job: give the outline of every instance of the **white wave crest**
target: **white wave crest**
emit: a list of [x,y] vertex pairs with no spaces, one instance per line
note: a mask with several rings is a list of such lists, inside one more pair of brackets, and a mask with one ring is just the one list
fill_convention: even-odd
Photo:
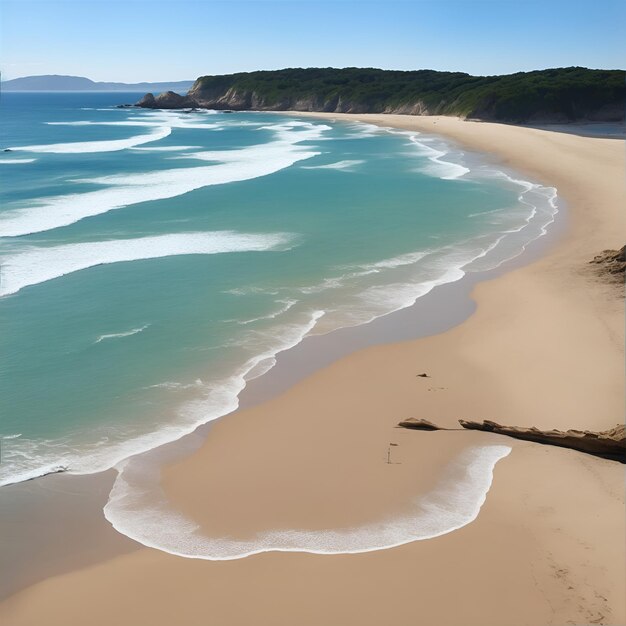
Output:
[[0,158],[0,164],[18,164],[31,163],[36,161],[38,159],[32,158],[28,158],[8,159]]
[[242,325],[247,325],[259,321],[269,319],[274,319],[290,310],[298,301],[296,300],[284,300],[282,301],[277,301],[281,303],[285,306],[272,313],[262,316],[238,322]]
[[436,176],[445,180],[453,180],[461,177],[470,172],[470,169],[462,165],[445,160],[441,158],[450,152],[447,150],[439,150],[428,145],[426,140],[418,140],[417,135],[413,134],[409,138],[412,143],[420,148],[420,152],[429,160],[434,167],[427,167],[420,170],[427,174]]
[[21,146],[10,148],[15,151],[20,151],[42,153],[90,153],[120,151],[143,144],[160,140],[171,134],[171,126],[157,127],[153,132],[124,139],[116,140],[81,142]]
[[418,251],[407,253],[394,257],[375,262],[370,264],[366,264],[358,266],[364,269],[376,269],[380,270],[387,269],[391,269],[403,266],[414,264],[430,254],[433,250],[424,250],[422,251]]
[[283,250],[288,248],[294,241],[294,235],[283,233],[261,234],[247,234],[230,231],[213,231],[215,232],[170,234],[150,237],[70,244],[50,247],[32,247],[5,257],[0,262],[0,296],[15,293],[26,286],[38,284],[55,278],[98,265],[180,255],[201,254],[212,254],[229,252]]
[[209,560],[233,560],[264,552],[302,552],[318,554],[349,554],[376,551],[444,535],[467,525],[477,518],[492,483],[495,464],[511,452],[510,446],[489,445],[467,449],[452,465],[444,477],[432,491],[414,501],[410,513],[353,528],[314,531],[294,529],[274,530],[260,534],[253,540],[243,541],[225,537],[213,538],[202,534],[198,525],[168,507],[164,497],[145,487],[145,478],[139,465],[131,460],[118,467],[119,474],[104,510],[105,517],[119,532],[146,546],[182,557]]
[[124,121],[104,122],[88,121],[84,120],[80,121],[46,122],[47,125],[58,126],[122,126],[145,127],[154,127],[159,125],[154,121],[147,121],[138,119],[136,120],[129,119]]
[[201,379],[197,379],[191,383],[184,383],[176,381],[166,381],[152,385],[148,388],[152,388],[165,389],[171,391],[178,391],[192,389],[198,389],[202,387],[204,383]]
[[97,340],[93,343],[99,343],[105,340],[130,336],[140,333],[144,330],[150,326],[150,324],[145,324],[144,326],[127,331],[118,333],[104,334],[99,336]]
[[312,170],[317,169],[326,169],[348,171],[354,171],[354,168],[359,165],[366,162],[363,160],[343,160],[337,162],[323,165],[311,166],[302,166],[303,169],[308,169]]
[[166,126],[172,128],[210,130],[222,130],[224,125],[220,123],[199,122],[187,115],[179,115],[173,114],[168,116],[162,115],[152,118],[141,117],[129,118],[127,120],[110,122],[82,121],[58,122],[47,122],[48,125],[85,127],[86,126],[107,126],[130,127],[161,127]]
[[138,147],[132,148],[133,151],[150,152],[171,152],[191,150],[196,150],[201,148],[201,146],[153,146],[155,147],[149,146],[151,147]]
[[0,216],[0,236],[18,236],[44,231],[74,223],[82,219],[143,202],[175,197],[203,187],[247,180],[272,174],[288,167],[299,161],[318,156],[318,152],[299,146],[300,142],[318,137],[330,126],[309,124],[307,130],[296,130],[286,125],[272,127],[277,137],[276,141],[233,150],[192,153],[181,158],[210,161],[216,164],[127,175],[115,175],[80,181],[106,186],[100,190],[41,199],[35,206],[4,211]]
[[353,139],[359,139],[372,137],[380,134],[386,131],[386,129],[376,125],[370,124],[363,122],[357,122],[347,125],[352,130],[358,131],[347,135],[348,138]]

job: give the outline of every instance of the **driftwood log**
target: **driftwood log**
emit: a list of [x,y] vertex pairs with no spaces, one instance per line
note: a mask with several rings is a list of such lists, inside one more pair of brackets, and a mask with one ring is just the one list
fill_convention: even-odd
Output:
[[[566,431],[554,430],[541,430],[535,427],[526,428],[502,425],[492,421],[486,420],[480,422],[463,420],[459,420],[460,425],[465,429],[485,431],[543,444],[569,448],[597,456],[626,463],[626,440],[625,425],[619,424],[614,428],[604,431],[583,431],[570,429]],[[410,418],[399,423],[401,427],[420,430],[450,430],[438,426],[427,420]]]
[[399,423],[399,426],[410,429],[423,430],[445,430],[433,423],[425,419],[409,418]]

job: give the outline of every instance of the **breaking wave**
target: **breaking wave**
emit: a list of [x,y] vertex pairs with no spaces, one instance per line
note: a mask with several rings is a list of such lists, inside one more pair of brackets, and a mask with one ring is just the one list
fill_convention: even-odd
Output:
[[469,448],[455,460],[434,489],[415,500],[409,513],[360,526],[333,530],[317,530],[284,529],[260,533],[254,540],[242,541],[227,537],[213,538],[203,534],[197,524],[170,508],[163,494],[159,492],[154,475],[149,477],[136,459],[130,459],[117,467],[119,473],[104,510],[105,517],[117,531],[146,546],[181,557],[209,560],[232,560],[270,551],[324,554],[349,554],[377,551],[444,535],[467,525],[476,519],[491,487],[495,465],[512,451],[510,447],[498,445]]
[[99,265],[181,255],[202,254],[213,254],[230,252],[284,250],[293,244],[295,240],[294,235],[284,233],[262,234],[248,234],[229,231],[216,231],[214,232],[171,234],[149,237],[70,244],[47,247],[31,247],[23,251],[2,258],[0,263],[0,296],[16,293],[24,287],[39,284],[72,273]]
[[63,153],[67,154],[86,153],[109,152],[123,150],[147,143],[157,141],[170,135],[172,130],[169,126],[157,128],[151,133],[136,136],[125,139],[115,140],[62,143],[11,147],[11,150],[16,151],[44,153]]

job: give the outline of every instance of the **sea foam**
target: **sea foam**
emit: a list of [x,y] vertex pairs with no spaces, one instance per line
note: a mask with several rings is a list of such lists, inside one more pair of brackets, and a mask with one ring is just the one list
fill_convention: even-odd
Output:
[[12,147],[11,150],[16,151],[20,151],[42,153],[63,153],[67,154],[76,153],[93,153],[119,151],[143,144],[160,140],[171,134],[171,127],[167,126],[157,127],[153,132],[124,139],[114,140],[64,143],[22,146]]
[[117,333],[113,333],[100,335],[94,343],[99,343],[106,340],[131,336],[140,333],[150,326],[150,324],[145,324],[143,326],[126,331]]
[[41,283],[75,272],[99,265],[180,255],[201,254],[212,254],[229,252],[283,250],[288,248],[295,240],[294,235],[283,233],[261,234],[250,234],[228,231],[216,231],[214,232],[170,234],[157,236],[60,245],[48,247],[31,247],[19,252],[3,257],[0,261],[0,296],[15,293],[24,287]]
[[460,164],[445,160],[442,158],[449,153],[449,150],[443,149],[437,149],[427,144],[432,140],[425,138],[418,139],[418,135],[412,134],[409,138],[412,143],[419,148],[420,156],[425,156],[431,164],[427,167],[423,167],[419,170],[427,174],[435,176],[445,180],[455,180],[469,173],[470,169]]
[[467,525],[476,519],[491,487],[495,464],[511,452],[510,446],[489,445],[469,448],[455,460],[434,489],[413,501],[410,512],[360,526],[331,530],[282,529],[259,533],[255,539],[247,541],[237,540],[230,537],[210,537],[202,533],[198,525],[171,508],[157,486],[158,478],[143,468],[140,459],[130,459],[117,467],[119,473],[104,510],[105,516],[116,530],[142,544],[177,556],[208,560],[233,560],[264,552],[302,552],[318,554],[343,554],[371,552],[444,535]]
[[326,169],[348,171],[354,171],[355,167],[366,162],[363,160],[343,160],[336,162],[332,163],[323,165],[311,166],[302,166],[303,169]]
[[299,161],[317,156],[319,152],[299,146],[301,142],[319,137],[329,126],[308,124],[305,129],[296,130],[298,126],[287,124],[264,127],[275,132],[275,141],[232,150],[195,152],[181,157],[189,160],[210,161],[216,164],[135,174],[116,175],[78,181],[101,185],[103,189],[83,193],[44,198],[31,207],[5,210],[0,216],[0,236],[19,236],[44,231],[74,223],[82,219],[138,203],[175,197],[203,187],[253,179],[272,174],[288,167]]

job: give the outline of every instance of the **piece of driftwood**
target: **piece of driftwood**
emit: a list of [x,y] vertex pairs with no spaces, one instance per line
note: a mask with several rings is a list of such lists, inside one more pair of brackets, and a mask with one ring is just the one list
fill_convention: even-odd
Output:
[[490,432],[539,443],[569,448],[590,454],[626,463],[626,441],[625,426],[620,424],[613,428],[605,431],[576,430],[572,429],[566,431],[554,430],[541,430],[535,427],[525,428],[502,425],[492,421],[486,420],[479,422],[463,420],[458,420],[462,427],[468,429]]
[[404,420],[399,423],[399,426],[405,428],[419,430],[446,430],[441,428],[432,422],[428,420],[424,419],[413,418],[409,418]]
[[[626,440],[625,425],[619,424],[613,428],[605,431],[573,430],[562,431],[558,430],[542,430],[534,427],[528,428],[501,425],[494,421],[486,420],[481,422],[464,420],[459,420],[460,425],[465,429],[472,430],[479,430],[543,444],[569,448],[589,454],[626,463]],[[432,431],[439,430],[457,430],[440,427],[427,419],[409,418],[402,421],[397,425],[408,429]]]

